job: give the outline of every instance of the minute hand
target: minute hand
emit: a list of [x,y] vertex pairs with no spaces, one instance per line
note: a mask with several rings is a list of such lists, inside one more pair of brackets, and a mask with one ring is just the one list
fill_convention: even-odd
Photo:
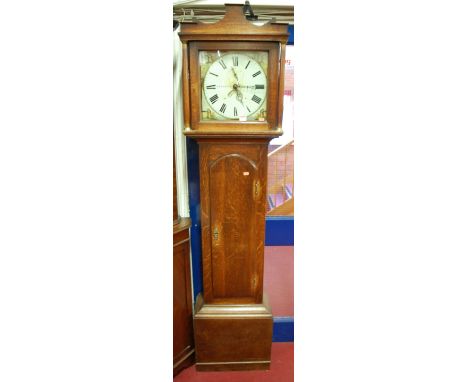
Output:
[[237,82],[238,84],[239,80],[235,71],[233,67],[231,67],[232,71]]

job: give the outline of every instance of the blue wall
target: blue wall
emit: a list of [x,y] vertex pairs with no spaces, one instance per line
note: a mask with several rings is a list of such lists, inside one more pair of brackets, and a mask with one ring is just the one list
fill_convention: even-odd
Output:
[[273,342],[294,342],[294,317],[274,317],[273,322]]
[[294,45],[294,25],[289,25],[288,27],[288,31],[289,35],[287,45]]
[[198,143],[194,140],[190,138],[187,138],[187,157],[188,177],[189,201],[190,217],[192,222],[190,239],[191,243],[192,263],[193,292],[195,301],[197,295],[202,291],[202,259],[200,207],[199,165],[199,154]]
[[290,246],[294,245],[294,216],[268,216],[266,219],[265,245],[270,246]]

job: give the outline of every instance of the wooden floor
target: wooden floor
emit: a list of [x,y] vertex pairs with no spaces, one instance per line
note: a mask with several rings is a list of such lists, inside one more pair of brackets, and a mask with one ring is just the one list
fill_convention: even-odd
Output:
[[291,341],[284,343],[272,343],[272,357],[270,370],[266,371],[246,371],[224,372],[197,372],[194,366],[187,368],[174,378],[174,382],[293,382],[294,378],[294,345]]

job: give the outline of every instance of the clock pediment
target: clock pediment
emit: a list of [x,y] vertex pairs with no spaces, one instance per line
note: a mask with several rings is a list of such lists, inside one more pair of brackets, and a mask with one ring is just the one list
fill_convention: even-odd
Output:
[[218,40],[222,34],[222,39],[234,41],[239,40],[246,41],[251,40],[278,41],[286,43],[288,38],[288,34],[287,29],[284,24],[280,24],[268,22],[258,26],[258,22],[254,22],[247,20],[243,12],[243,4],[225,4],[226,12],[224,17],[216,23],[204,23],[200,21],[193,23],[183,23],[184,26],[179,35],[182,41],[201,40]]

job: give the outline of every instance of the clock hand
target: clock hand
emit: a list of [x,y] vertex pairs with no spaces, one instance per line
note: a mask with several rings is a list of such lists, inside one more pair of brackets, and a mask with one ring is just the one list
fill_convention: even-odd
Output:
[[234,74],[235,80],[236,78],[237,83],[239,83],[239,80],[235,71],[233,67],[231,67],[232,70]]
[[239,102],[243,105],[243,96],[241,92],[241,91],[236,89],[236,97]]

